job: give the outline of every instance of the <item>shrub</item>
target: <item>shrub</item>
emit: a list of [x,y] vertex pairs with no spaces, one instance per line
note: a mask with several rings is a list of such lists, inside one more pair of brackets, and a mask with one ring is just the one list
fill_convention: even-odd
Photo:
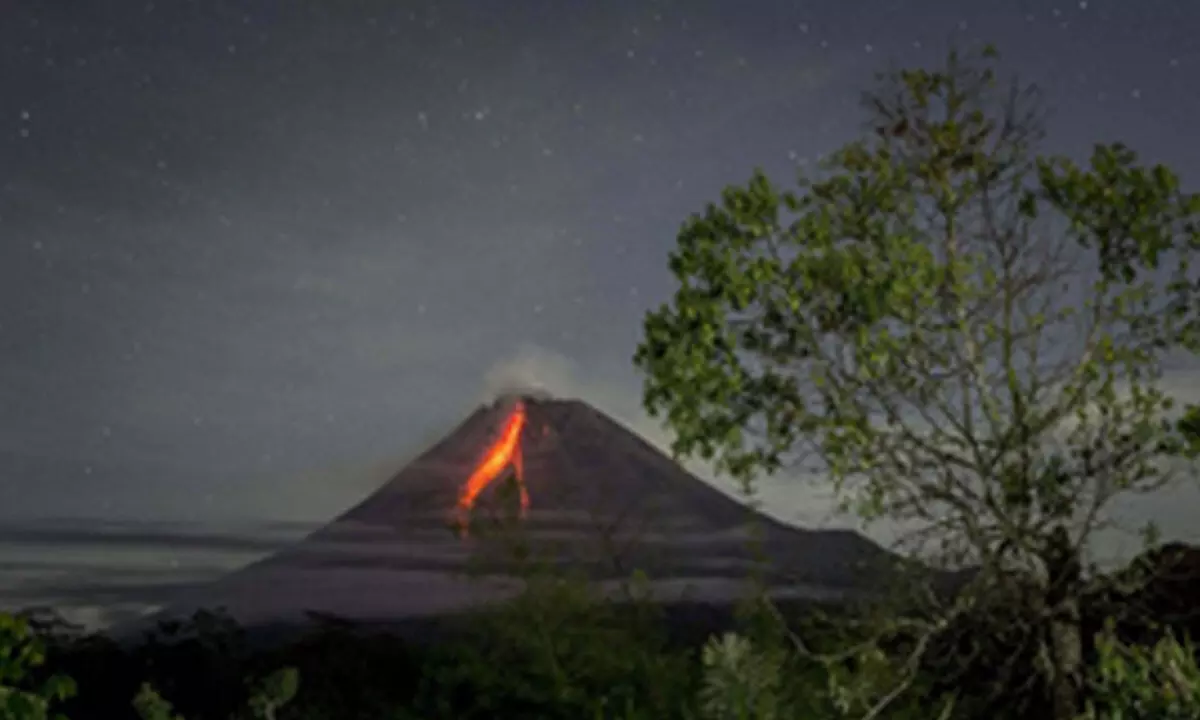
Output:
[[780,665],[778,659],[760,651],[746,638],[735,633],[727,633],[722,636],[712,638],[702,651],[703,677],[699,705],[704,720],[775,720],[782,717]]
[[593,597],[581,583],[545,578],[531,582],[529,591],[506,607],[489,615],[457,642],[441,649],[431,658],[417,700],[417,710],[423,717],[484,718],[502,717],[579,718],[606,717],[667,719],[681,716],[693,702],[697,667],[692,656],[669,649],[657,626],[631,608],[616,606]]
[[1200,720],[1200,668],[1197,664],[1195,649],[1189,641],[1180,642],[1169,631],[1151,647],[1127,644],[1117,637],[1111,626],[1096,638],[1097,658],[1091,669],[1089,680],[1089,696],[1083,720]]
[[[255,720],[276,720],[278,710],[295,698],[299,683],[298,674],[294,668],[284,668],[272,673],[250,688],[249,697],[245,713]],[[140,720],[185,720],[182,715],[177,715],[172,704],[161,696],[149,683],[144,683],[132,702]]]
[[76,689],[74,681],[66,676],[56,674],[41,682],[34,681],[34,674],[44,665],[46,650],[43,640],[32,631],[26,618],[0,612],[0,720],[47,720],[51,718],[65,720],[65,716],[52,711],[52,706],[74,696]]

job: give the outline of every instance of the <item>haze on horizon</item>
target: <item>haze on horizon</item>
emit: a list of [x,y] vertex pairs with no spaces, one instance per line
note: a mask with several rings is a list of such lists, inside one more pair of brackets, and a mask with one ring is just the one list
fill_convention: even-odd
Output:
[[[1122,0],[927,3],[762,1],[752,14],[721,0],[613,2],[582,7],[544,0],[418,2],[318,3],[273,0],[76,4],[15,0],[0,27],[0,505],[0,603],[76,598],[81,616],[97,623],[126,598],[109,586],[161,587],[184,578],[210,578],[296,537],[358,501],[497,389],[530,382],[590,402],[661,446],[667,437],[640,409],[640,381],[629,362],[645,312],[673,289],[665,264],[681,220],[759,166],[781,180],[858,134],[858,95],[880,68],[938,62],[949,43],[994,42],[1011,70],[1043,86],[1052,111],[1046,150],[1079,154],[1098,141],[1124,140],[1149,161],[1166,161],[1193,187],[1200,176],[1197,142],[1200,5],[1167,0],[1152,14]],[[793,477],[766,482],[760,498],[771,515],[807,524],[830,521],[824,492]],[[1190,532],[1200,499],[1190,495],[1157,498],[1129,512],[1158,520],[1171,537]],[[1186,365],[1167,380],[1179,398],[1200,400],[1199,366]],[[143,540],[104,541],[103,533],[132,527]]]

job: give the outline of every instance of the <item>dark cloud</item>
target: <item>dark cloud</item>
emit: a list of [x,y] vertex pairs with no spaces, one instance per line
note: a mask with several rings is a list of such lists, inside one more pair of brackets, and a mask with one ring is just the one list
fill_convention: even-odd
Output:
[[49,605],[69,620],[92,628],[135,617],[238,568],[263,557],[301,538],[314,528],[311,524],[282,521],[234,527],[195,523],[114,520],[100,521],[77,518],[51,518],[0,526],[0,608],[26,608]]
[[0,544],[19,546],[78,546],[102,552],[107,548],[133,548],[169,551],[192,550],[230,551],[256,553],[267,553],[315,528],[311,524],[291,522],[273,522],[264,524],[261,528],[238,532],[217,532],[199,527],[179,527],[179,523],[156,523],[152,522],[55,520],[51,519],[23,525],[0,526]]

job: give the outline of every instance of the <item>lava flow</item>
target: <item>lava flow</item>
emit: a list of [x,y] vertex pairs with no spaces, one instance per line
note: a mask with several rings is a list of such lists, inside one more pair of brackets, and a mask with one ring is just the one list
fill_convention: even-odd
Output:
[[526,411],[523,403],[518,401],[511,413],[507,417],[500,436],[489,448],[464,485],[458,501],[459,514],[464,518],[469,514],[479,495],[501,475],[509,466],[513,467],[520,494],[520,503],[522,515],[527,510],[530,501],[523,477],[523,461],[520,441],[526,420]]

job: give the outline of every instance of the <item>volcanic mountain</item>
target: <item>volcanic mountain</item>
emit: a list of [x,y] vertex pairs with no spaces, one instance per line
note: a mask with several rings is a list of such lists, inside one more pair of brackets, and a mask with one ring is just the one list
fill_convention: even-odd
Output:
[[[804,531],[763,516],[700,480],[625,427],[583,402],[522,396],[504,398],[474,411],[462,424],[362,502],[295,545],[191,593],[165,613],[172,616],[220,606],[242,624],[285,623],[315,614],[363,622],[388,622],[465,612],[513,595],[523,586],[513,562],[516,547],[538,562],[584,574],[602,591],[614,591],[638,569],[650,577],[652,592],[663,601],[733,602],[743,594],[746,578],[760,556],[767,559],[765,578],[776,595],[820,599],[863,588],[863,569],[892,556],[853,531]],[[750,542],[757,527],[757,547]]]

